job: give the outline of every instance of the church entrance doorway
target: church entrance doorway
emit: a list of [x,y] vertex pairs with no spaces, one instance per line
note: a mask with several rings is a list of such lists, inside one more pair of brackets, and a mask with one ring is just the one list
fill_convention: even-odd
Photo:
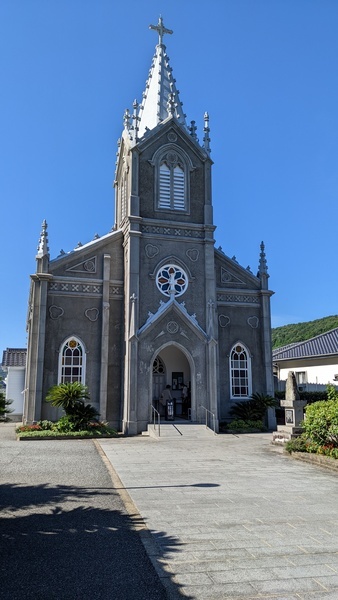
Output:
[[161,394],[169,384],[172,398],[174,402],[174,413],[175,419],[186,419],[190,418],[191,412],[191,368],[187,357],[183,351],[175,345],[170,345],[161,349],[154,359],[152,369],[152,404],[160,413],[163,419],[165,416],[165,408],[161,402]]

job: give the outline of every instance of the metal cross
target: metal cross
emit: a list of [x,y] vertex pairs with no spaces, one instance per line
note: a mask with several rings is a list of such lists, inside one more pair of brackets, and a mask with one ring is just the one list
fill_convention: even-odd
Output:
[[166,34],[173,34],[173,30],[167,29],[163,24],[163,19],[160,15],[159,20],[157,25],[151,25],[150,24],[149,29],[155,30],[158,32],[159,38],[158,45],[162,45],[163,39],[163,35]]

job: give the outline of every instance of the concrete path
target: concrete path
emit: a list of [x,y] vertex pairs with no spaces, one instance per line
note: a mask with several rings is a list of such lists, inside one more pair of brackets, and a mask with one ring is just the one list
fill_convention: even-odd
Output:
[[159,441],[141,436],[116,440],[100,440],[100,446],[116,472],[115,483],[132,511],[129,495],[151,533],[148,552],[161,578],[182,595],[197,600],[207,599],[278,600],[338,600],[338,475],[317,467],[293,460],[271,446],[271,434],[249,434],[238,436],[227,435],[196,437],[186,436],[164,437]]
[[165,600],[168,596],[155,571],[142,543],[142,537],[149,538],[139,515],[125,506],[115,489],[108,471],[93,442],[89,440],[42,441],[16,442],[14,432],[14,426],[0,423],[0,600]]

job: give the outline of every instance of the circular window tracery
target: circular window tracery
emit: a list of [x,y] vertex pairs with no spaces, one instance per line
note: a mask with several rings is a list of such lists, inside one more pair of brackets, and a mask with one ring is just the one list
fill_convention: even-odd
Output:
[[178,265],[169,264],[162,267],[158,272],[156,278],[156,283],[158,288],[164,295],[169,296],[173,293],[175,297],[182,295],[186,290],[188,286],[188,278],[184,270],[177,266]]

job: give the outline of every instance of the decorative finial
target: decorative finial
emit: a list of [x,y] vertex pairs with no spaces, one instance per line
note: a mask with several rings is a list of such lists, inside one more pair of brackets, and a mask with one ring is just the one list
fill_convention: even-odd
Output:
[[168,96],[168,100],[167,105],[168,116],[174,116],[175,114],[175,107],[176,109],[175,100],[175,96],[173,92],[170,92]]
[[189,128],[190,134],[193,139],[197,141],[198,141],[197,135],[196,133],[197,129],[196,124],[194,120],[191,121],[191,126]]
[[260,245],[260,254],[259,267],[259,271],[260,275],[262,273],[267,274],[268,270],[267,267],[267,263],[265,251],[265,246],[263,240]]
[[211,151],[210,146],[210,139],[209,132],[210,134],[209,121],[209,114],[205,111],[204,118],[204,129],[203,146],[207,153],[209,155]]
[[133,137],[134,141],[137,142],[138,140],[138,135],[139,127],[138,123],[140,119],[138,116],[138,105],[139,107],[137,100],[135,99],[133,103],[133,114],[132,116],[133,124],[132,128],[134,132]]
[[49,251],[48,243],[47,224],[46,220],[44,220],[42,224],[42,228],[41,232],[37,249],[38,253],[37,254],[37,258],[41,258],[44,256],[48,255]]
[[159,20],[157,25],[149,25],[149,29],[151,29],[157,31],[159,36],[158,45],[162,45],[163,41],[163,38],[164,34],[173,34],[173,30],[167,29],[163,24],[163,19],[160,15]]
[[126,109],[123,116],[123,120],[124,128],[128,131],[129,131],[131,126],[130,119],[130,113],[128,109]]

